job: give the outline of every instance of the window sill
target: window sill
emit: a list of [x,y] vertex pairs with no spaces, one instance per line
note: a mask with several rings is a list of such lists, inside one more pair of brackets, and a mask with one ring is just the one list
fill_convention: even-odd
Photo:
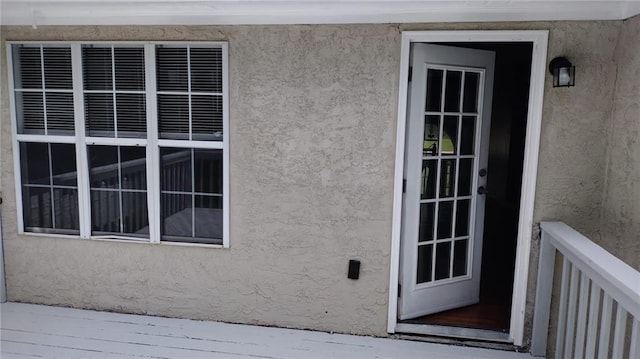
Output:
[[125,238],[104,237],[104,236],[97,237],[83,238],[77,235],[48,233],[26,232],[23,231],[18,233],[19,236],[36,237],[58,238],[69,239],[87,240],[91,241],[106,242],[133,243],[139,244],[171,246],[194,247],[198,247],[220,249],[227,249],[230,247],[226,247],[222,244],[193,243],[183,242],[172,242],[166,241],[156,242],[152,242],[148,240],[133,237]]

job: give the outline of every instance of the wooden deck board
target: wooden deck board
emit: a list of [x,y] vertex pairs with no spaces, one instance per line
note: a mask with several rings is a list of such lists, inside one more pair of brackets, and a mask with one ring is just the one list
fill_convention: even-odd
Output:
[[479,358],[493,359],[530,358],[529,354],[384,338],[378,338],[311,331],[232,324],[114,313],[15,303],[0,304],[0,339],[2,358],[58,357],[63,358],[292,358],[416,358],[452,359]]

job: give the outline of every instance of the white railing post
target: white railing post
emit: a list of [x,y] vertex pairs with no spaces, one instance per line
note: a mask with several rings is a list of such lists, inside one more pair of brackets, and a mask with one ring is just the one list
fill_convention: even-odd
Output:
[[556,252],[555,248],[550,242],[547,234],[542,231],[541,236],[539,256],[535,303],[535,310],[532,333],[531,355],[545,358],[546,353],[549,323],[549,317],[550,313],[552,288],[554,272]]

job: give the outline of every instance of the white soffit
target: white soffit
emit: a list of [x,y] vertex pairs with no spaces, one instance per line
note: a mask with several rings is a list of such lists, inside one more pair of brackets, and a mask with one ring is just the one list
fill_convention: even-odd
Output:
[[640,0],[623,1],[611,0],[498,0],[494,1],[486,0],[372,0],[214,0],[50,0],[0,0],[1,17],[0,23],[4,25],[217,25],[244,24],[319,24],[342,23],[384,23],[526,21],[547,20],[617,20],[626,19],[640,13]]

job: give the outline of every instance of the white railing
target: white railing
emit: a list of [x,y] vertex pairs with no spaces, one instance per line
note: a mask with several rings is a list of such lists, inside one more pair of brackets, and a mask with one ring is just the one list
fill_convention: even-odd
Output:
[[549,331],[549,321],[556,252],[563,256],[562,273],[561,277],[555,351],[555,358],[640,358],[640,273],[562,222],[542,222],[541,227],[541,240],[531,352],[535,356],[545,356]]

